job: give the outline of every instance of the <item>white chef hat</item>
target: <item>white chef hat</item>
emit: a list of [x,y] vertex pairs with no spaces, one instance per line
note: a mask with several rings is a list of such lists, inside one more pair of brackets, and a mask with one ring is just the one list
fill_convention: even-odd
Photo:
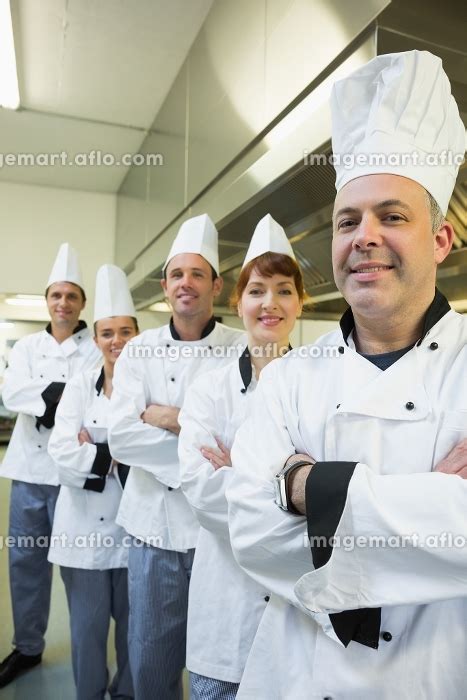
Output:
[[209,264],[213,267],[217,274],[219,274],[218,241],[218,232],[211,219],[206,213],[205,214],[189,219],[182,224],[173,243],[163,269],[165,270],[170,260],[178,254],[189,253],[199,254],[206,259]]
[[96,278],[96,283],[94,313],[94,322],[104,318],[119,316],[126,316],[135,317],[136,315],[132,298],[128,287],[128,283],[126,275],[122,269],[112,264],[105,264],[99,268]]
[[60,247],[51,272],[47,284],[47,289],[51,285],[57,282],[68,282],[77,285],[83,289],[83,284],[81,271],[76,250],[67,243],[63,243]]
[[445,215],[453,191],[458,170],[464,156],[466,140],[464,127],[440,58],[426,51],[413,51],[378,56],[346,78],[334,84],[331,97],[333,149],[337,176],[336,185],[337,192],[351,180],[365,175],[387,173],[403,176],[418,182],[431,194]]
[[267,252],[271,252],[286,255],[295,260],[296,259],[291,245],[287,237],[283,228],[274,220],[270,214],[266,214],[258,223],[253,234],[242,268],[246,266],[250,261]]

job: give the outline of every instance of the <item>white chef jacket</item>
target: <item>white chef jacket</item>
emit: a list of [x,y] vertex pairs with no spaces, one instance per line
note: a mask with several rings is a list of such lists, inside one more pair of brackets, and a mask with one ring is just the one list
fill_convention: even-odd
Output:
[[[250,420],[240,428],[233,446],[233,480],[227,493],[232,546],[241,566],[274,594],[264,614],[246,666],[238,698],[301,699],[334,698],[356,699],[393,698],[462,700],[467,690],[467,546],[427,548],[424,544],[395,547],[391,535],[418,535],[421,542],[427,534],[449,532],[467,535],[467,481],[456,476],[429,472],[467,433],[467,320],[450,310],[437,321],[436,298],[426,318],[422,340],[384,372],[356,352],[352,337],[337,331],[321,338],[307,360],[294,353],[264,369],[252,403]],[[379,535],[386,537],[386,547],[333,546],[327,563],[314,567],[310,552],[306,518],[281,511],[274,502],[273,478],[293,451],[310,454],[320,462],[311,472],[307,494],[314,494],[314,509],[307,510],[311,537],[326,532],[337,537]],[[335,631],[329,614],[370,607],[372,615],[382,605],[378,650],[352,640],[346,649]],[[327,360],[325,348],[340,346],[338,356]],[[336,530],[329,526],[328,513],[334,511]]]
[[42,425],[36,427],[38,417],[43,416],[47,406],[42,394],[52,382],[66,382],[77,373],[93,367],[100,361],[101,355],[85,323],[81,321],[76,332],[60,344],[47,329],[24,337],[17,341],[11,351],[2,389],[3,402],[8,409],[19,414],[0,471],[0,476],[35,484],[58,485],[57,470],[47,451],[48,442],[51,431]]
[[[127,566],[129,537],[115,521],[122,493],[122,488],[116,468],[110,470],[110,455],[102,454],[102,460],[97,456],[99,444],[105,452],[110,401],[105,395],[103,389],[103,369],[99,368],[78,375],[68,382],[57,410],[55,426],[49,441],[49,454],[56,464],[61,486],[55,510],[52,535],[48,558],[51,562],[68,567],[103,570]],[[83,427],[87,430],[94,444],[79,444],[78,434]],[[101,492],[90,488],[89,480],[103,488]]]
[[237,429],[247,417],[249,403],[257,383],[253,373],[249,356],[243,356],[239,362],[234,362],[226,367],[200,375],[188,390],[179,419],[181,430],[179,438],[179,452],[182,488],[201,525],[190,582],[187,635],[187,668],[194,673],[234,683],[240,682],[248,654],[268,599],[268,591],[244,573],[234,559],[229,539],[227,502],[224,493],[232,475],[232,467],[223,467],[216,470],[202,457],[199,447],[210,445],[217,448],[216,436],[230,449]]
[[[197,521],[180,488],[180,474],[177,450],[179,437],[169,431],[151,426],[141,421],[141,415],[150,403],[181,407],[187,389],[197,375],[238,359],[238,353],[244,339],[239,331],[217,323],[212,323],[212,330],[200,340],[188,342],[176,339],[169,325],[146,331],[127,343],[116,363],[114,374],[109,425],[109,443],[112,456],[117,460],[131,467],[116,521],[136,538],[163,549],[182,551],[195,547],[199,529]],[[138,345],[147,350],[146,356],[138,356]],[[225,350],[230,345],[231,353]]]

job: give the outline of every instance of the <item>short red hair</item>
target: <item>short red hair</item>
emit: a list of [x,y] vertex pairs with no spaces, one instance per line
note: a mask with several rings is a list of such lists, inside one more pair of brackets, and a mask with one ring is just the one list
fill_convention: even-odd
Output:
[[271,277],[275,274],[279,274],[284,276],[293,278],[300,301],[303,303],[306,296],[302,274],[299,265],[294,259],[287,255],[271,252],[267,252],[250,261],[241,271],[238,279],[230,298],[230,305],[234,308],[236,308],[249,281],[251,275],[254,270],[260,275],[266,277]]

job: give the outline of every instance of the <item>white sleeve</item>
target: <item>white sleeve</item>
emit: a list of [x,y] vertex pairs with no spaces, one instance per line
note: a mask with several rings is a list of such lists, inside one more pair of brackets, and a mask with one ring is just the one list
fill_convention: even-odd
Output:
[[217,422],[218,414],[216,410],[215,402],[210,394],[209,373],[197,379],[187,392],[179,418],[181,429],[179,437],[179,453],[182,489],[189,503],[203,527],[223,537],[229,538],[227,502],[225,492],[232,475],[232,468],[228,466],[215,470],[200,452],[200,446],[210,446],[217,449],[216,437],[223,438]]
[[66,386],[56,412],[55,425],[52,431],[48,446],[49,454],[56,464],[58,469],[60,483],[67,486],[78,488],[84,488],[86,480],[90,477],[97,454],[97,447],[93,444],[85,443],[80,446],[77,435],[83,426],[83,418],[85,410],[85,400],[81,378],[77,377],[69,381]]
[[22,413],[33,416],[42,416],[46,409],[46,404],[41,395],[44,390],[49,386],[51,380],[39,378],[33,378],[28,344],[20,339],[13,347],[10,352],[8,366],[5,371],[2,389],[2,397],[4,405],[10,410],[18,413]]
[[[327,563],[304,576],[298,583],[296,589],[297,596],[308,609],[327,613],[356,608],[431,603],[465,596],[467,588],[467,481],[457,476],[432,472],[403,475],[378,475],[365,464],[357,464],[350,479],[336,526],[332,549]],[[332,485],[312,470],[307,487],[315,500],[315,512],[333,490]],[[310,507],[310,535],[319,537],[319,528],[314,525],[315,519],[323,521]]]
[[178,437],[172,432],[143,423],[140,415],[146,410],[147,404],[145,378],[141,370],[140,360],[128,357],[128,343],[123,350],[115,365],[108,434],[110,451],[114,459],[121,463],[140,468],[152,474],[162,483],[169,487],[176,488],[180,487],[179,466],[177,448]]
[[286,427],[286,420],[274,376],[274,362],[262,371],[258,386],[252,399],[249,420],[238,430],[232,449],[233,475],[227,494],[231,542],[236,559],[242,568],[264,588],[302,609],[293,589],[297,580],[312,569],[312,561],[307,539],[307,525],[305,516],[296,516],[282,510],[276,505],[273,481],[274,476],[281,468],[286,460],[295,450]]

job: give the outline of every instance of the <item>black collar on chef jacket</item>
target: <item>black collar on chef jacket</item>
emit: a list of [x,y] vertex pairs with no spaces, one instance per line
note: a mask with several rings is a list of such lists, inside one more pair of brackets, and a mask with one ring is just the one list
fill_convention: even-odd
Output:
[[105,377],[104,372],[104,367],[102,367],[101,371],[95,385],[96,392],[98,397],[103,389]]
[[[211,318],[203,329],[201,334],[200,339],[207,337],[214,329],[216,324],[216,320],[213,315]],[[169,323],[169,328],[173,339],[178,341],[182,340],[174,325],[172,316]]]
[[[73,331],[72,335],[74,335],[80,331],[86,329],[87,325],[85,321],[83,320],[79,320],[78,324]],[[49,322],[45,328],[46,332],[52,335],[52,329],[51,322]]]
[[[250,352],[248,347],[246,347],[239,359],[239,369],[242,380],[244,387],[240,391],[244,394],[246,393],[252,379],[252,370],[251,357]],[[288,351],[292,350],[292,346],[289,344]]]
[[[421,337],[416,345],[420,345],[427,334],[436,323],[447,313],[451,310],[449,303],[443,294],[436,288],[434,298],[429,307],[426,313]],[[340,325],[345,343],[348,345],[348,338],[355,326],[353,313],[350,306],[344,313],[340,321]]]

